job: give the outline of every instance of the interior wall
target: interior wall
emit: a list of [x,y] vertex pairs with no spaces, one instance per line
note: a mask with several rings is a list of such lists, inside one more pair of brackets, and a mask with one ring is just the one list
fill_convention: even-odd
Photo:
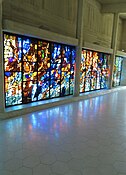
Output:
[[117,50],[121,51],[122,49],[122,35],[123,25],[123,21],[120,17],[119,20],[118,32],[117,45]]
[[101,7],[100,3],[99,3],[95,0],[85,0],[84,13],[84,40],[85,42],[89,42],[95,44],[97,44],[101,46],[111,48],[111,39],[112,35],[113,19],[113,15],[111,14],[105,14],[101,13]]
[[121,50],[124,50],[126,53],[126,20],[123,20],[122,31],[122,37],[121,42],[122,40],[121,45]]
[[25,24],[26,24],[40,28],[50,31],[65,35],[67,36],[76,37],[76,26],[77,14],[77,10],[78,0],[61,0],[63,1],[55,0],[8,0],[4,0],[3,3],[3,17],[4,19],[8,19]]
[[[44,29],[61,34],[72,37],[76,38],[77,16],[77,14],[78,0],[61,0],[63,1],[55,0],[12,0],[3,0],[3,18],[5,19],[9,19],[14,21]],[[84,35],[84,41],[90,43],[99,45],[104,47],[111,48],[112,27],[113,21],[113,15],[111,14],[105,14],[101,13],[101,5],[95,0],[85,0],[84,3],[84,31],[83,29]]]

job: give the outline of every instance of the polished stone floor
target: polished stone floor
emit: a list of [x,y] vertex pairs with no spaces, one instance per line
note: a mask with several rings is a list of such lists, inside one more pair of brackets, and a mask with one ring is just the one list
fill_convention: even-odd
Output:
[[126,175],[126,89],[121,91],[115,92],[83,101],[76,102],[52,108],[16,118],[11,119],[0,122],[0,175]]

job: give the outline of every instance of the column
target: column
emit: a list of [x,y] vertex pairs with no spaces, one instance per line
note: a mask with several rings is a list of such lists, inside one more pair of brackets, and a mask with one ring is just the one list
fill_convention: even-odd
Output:
[[117,45],[118,31],[119,19],[119,15],[120,14],[116,13],[114,15],[113,27],[112,38],[111,48],[113,49],[113,54],[111,55],[111,59],[110,63],[111,61],[110,74],[110,78],[109,87],[111,90],[112,86],[113,73],[114,67],[114,62],[117,49]]
[[3,42],[2,27],[2,0],[0,0],[0,113],[4,112],[5,107],[4,92],[4,73],[3,58]]
[[81,55],[83,43],[83,21],[84,9],[83,11],[84,7],[83,9],[84,5],[84,0],[78,0],[78,5],[77,24],[76,37],[78,40],[78,46],[76,48],[76,61],[75,76],[75,81],[74,92],[74,96],[79,96],[80,88],[80,71]]

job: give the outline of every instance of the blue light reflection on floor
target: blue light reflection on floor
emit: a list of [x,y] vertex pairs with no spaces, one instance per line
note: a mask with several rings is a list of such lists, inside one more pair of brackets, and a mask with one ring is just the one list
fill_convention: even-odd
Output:
[[[22,132],[26,130],[30,133],[37,132],[41,132],[46,135],[50,134],[56,136],[54,137],[59,138],[61,133],[67,133],[70,131],[71,125],[75,125],[75,127],[81,127],[83,123],[89,120],[94,120],[99,114],[99,112],[104,112],[105,109],[106,111],[106,106],[104,106],[103,99],[107,97],[103,96],[99,96],[101,97],[97,97],[86,100],[81,100],[83,101],[76,102],[69,104],[51,108],[46,110],[41,111],[32,113],[28,115],[25,117],[21,117],[7,121],[5,127],[6,125],[6,132],[13,136],[16,133],[21,135]],[[25,123],[25,127],[22,131],[22,126],[24,122]]]

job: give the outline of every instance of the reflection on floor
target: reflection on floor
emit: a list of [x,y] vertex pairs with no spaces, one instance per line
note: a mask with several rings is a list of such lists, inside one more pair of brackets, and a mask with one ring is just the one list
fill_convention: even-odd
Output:
[[87,100],[76,102],[69,104],[56,107],[16,118],[3,121],[0,122],[0,175],[126,175],[126,97],[126,90],[116,92]]

